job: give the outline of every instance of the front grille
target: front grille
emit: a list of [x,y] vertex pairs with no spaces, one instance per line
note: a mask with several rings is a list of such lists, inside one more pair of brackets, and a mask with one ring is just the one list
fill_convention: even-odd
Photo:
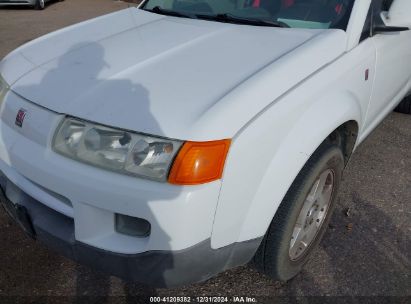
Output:
[[[36,202],[40,202],[44,205],[50,208],[59,213],[72,218],[73,216],[73,207],[71,201],[66,197],[48,189],[28,179],[23,176],[17,179],[10,180],[4,172],[0,171],[0,187],[6,191],[10,188],[11,193],[16,194],[15,199],[19,200],[23,198],[19,195],[27,196],[27,195],[33,198]],[[9,198],[13,201],[12,197]]]
[[51,196],[52,196],[56,199],[69,207],[73,208],[71,201],[67,198],[66,197],[48,189],[42,186],[31,180],[29,181],[32,183],[42,190],[47,193]]

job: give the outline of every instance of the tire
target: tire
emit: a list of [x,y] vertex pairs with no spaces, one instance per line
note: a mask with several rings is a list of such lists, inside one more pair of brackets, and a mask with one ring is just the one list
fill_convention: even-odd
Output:
[[45,0],[37,0],[35,5],[35,9],[38,10],[43,10],[45,7]]
[[[337,191],[340,184],[344,167],[344,157],[340,147],[330,143],[324,142],[308,161],[291,186],[276,213],[261,244],[254,257],[253,262],[257,269],[276,280],[284,281],[288,281],[299,273],[314,251],[320,242],[329,223],[334,208]],[[305,213],[307,209],[308,195],[314,188],[319,180],[318,178],[327,175],[327,181],[331,172],[333,185],[330,190],[325,186],[321,193],[328,193],[329,200],[329,204],[327,208],[320,207],[322,213],[318,210],[318,205],[315,201],[316,208],[312,207]],[[299,246],[295,247],[297,243],[295,240],[293,247],[292,238],[298,230],[296,224],[298,219],[301,223],[301,215],[304,219],[304,222],[308,224],[313,222],[312,211],[315,212],[314,225],[319,226],[316,231],[312,240],[308,245],[305,250],[301,250]],[[302,228],[300,232],[306,231]],[[318,220],[319,224],[315,224]],[[312,227],[311,224],[307,227]]]
[[394,110],[397,112],[407,114],[411,114],[411,95],[407,97],[397,106],[398,107]]

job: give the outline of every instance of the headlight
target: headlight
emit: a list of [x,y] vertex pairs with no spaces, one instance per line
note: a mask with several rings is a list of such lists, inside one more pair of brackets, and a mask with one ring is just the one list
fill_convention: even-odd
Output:
[[166,181],[171,164],[182,143],[178,141],[153,137],[122,130],[107,127],[71,118],[66,118],[61,124],[55,134],[52,145],[54,151],[71,158],[92,165],[124,174],[139,176],[158,181]]
[[8,84],[6,82],[1,76],[0,74],[0,106],[1,104],[2,103],[5,96],[9,88]]

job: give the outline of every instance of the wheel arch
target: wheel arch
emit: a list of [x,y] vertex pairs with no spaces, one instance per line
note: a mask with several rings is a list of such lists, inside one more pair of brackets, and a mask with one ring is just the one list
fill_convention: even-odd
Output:
[[[318,100],[305,109],[288,108],[284,103],[272,107],[243,131],[243,133],[234,139],[227,162],[212,232],[212,248],[222,247],[234,242],[240,242],[262,237],[265,233],[282,200],[295,178],[313,153],[321,144],[327,138],[334,141],[342,147],[347,163],[357,142],[362,113],[359,101],[350,94],[342,94],[331,98],[323,98]],[[253,146],[258,146],[262,149],[258,151],[261,164],[256,164],[256,170],[246,170],[249,164]],[[264,138],[271,132],[267,130],[276,130],[274,146],[264,142]],[[240,183],[247,186],[238,187]],[[286,121],[283,117],[290,117]],[[263,128],[264,132],[259,132]],[[236,212],[235,216],[231,215]]]
[[354,120],[351,120],[344,123],[337,128],[327,136],[327,139],[339,146],[340,146],[345,158],[345,164],[347,164],[353,152],[357,142],[359,130],[358,122]]

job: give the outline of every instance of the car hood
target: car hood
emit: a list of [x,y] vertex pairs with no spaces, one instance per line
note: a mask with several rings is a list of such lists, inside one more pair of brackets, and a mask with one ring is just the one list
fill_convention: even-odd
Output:
[[[189,140],[208,140],[231,137],[251,119],[269,104],[299,82],[344,52],[345,44],[345,32],[337,30],[305,30],[239,25],[158,15],[134,8],[121,11],[78,24],[44,36],[21,47],[10,54],[0,63],[0,71],[15,93],[37,104],[57,112],[121,128],[173,138]],[[267,83],[265,91],[258,100],[243,100],[239,97],[232,101],[231,93],[241,86],[253,91],[253,84],[260,74],[266,76],[259,81]]]

